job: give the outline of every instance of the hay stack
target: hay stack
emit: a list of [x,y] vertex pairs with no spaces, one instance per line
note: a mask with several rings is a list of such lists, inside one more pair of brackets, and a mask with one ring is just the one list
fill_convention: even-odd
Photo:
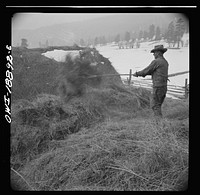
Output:
[[[86,48],[85,50],[80,51],[80,55],[76,57],[68,55],[65,63],[60,70],[60,73],[58,79],[59,81],[58,92],[61,97],[67,101],[75,97],[79,97],[86,93],[87,89],[95,88],[102,89],[107,88],[113,85],[122,85],[121,79],[117,72],[111,64],[109,60],[105,58],[95,49]],[[115,74],[118,76],[104,76],[107,74]]]
[[[114,118],[117,113],[125,113],[124,117],[127,118],[127,114],[132,117],[132,113],[136,112],[138,109],[149,106],[149,99],[144,100],[146,91],[139,91],[136,89],[126,89],[123,85],[120,76],[109,77],[101,76],[103,74],[117,74],[117,72],[108,60],[101,55],[94,49],[83,49],[76,58],[69,56],[66,57],[66,63],[61,63],[57,62],[44,56],[34,62],[36,64],[27,64],[30,68],[25,67],[26,60],[31,56],[32,62],[39,55],[37,51],[32,51],[34,56],[27,51],[28,54],[23,53],[23,58],[19,59],[22,64],[22,71],[19,66],[15,75],[21,76],[16,82],[24,87],[20,88],[15,86],[15,91],[26,95],[33,86],[41,93],[29,95],[32,99],[27,99],[28,95],[12,104],[11,109],[12,118],[11,129],[11,166],[16,170],[20,170],[27,164],[34,160],[37,160],[38,156],[48,154],[48,152],[60,147],[61,141],[68,140],[69,134],[73,134],[83,130],[95,126],[103,121],[107,118]],[[11,178],[13,185],[17,186],[16,180],[19,178],[12,174]],[[48,82],[54,86],[46,91],[45,82]],[[55,89],[57,84],[57,90],[54,95],[51,92]],[[24,189],[24,181],[19,181]],[[25,70],[27,70],[29,77],[26,77]],[[97,77],[87,78],[93,75],[98,75]],[[42,71],[34,71],[36,67]],[[138,98],[139,94],[143,99]],[[20,55],[15,52],[15,56]],[[47,71],[46,75],[42,74]],[[53,66],[55,62],[56,67]]]

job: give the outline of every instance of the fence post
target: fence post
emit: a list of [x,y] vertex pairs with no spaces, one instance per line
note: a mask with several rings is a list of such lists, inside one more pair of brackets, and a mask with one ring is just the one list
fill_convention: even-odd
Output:
[[185,80],[185,96],[186,100],[188,98],[188,94],[187,81],[187,77]]
[[128,85],[132,84],[131,83],[132,70],[133,69],[130,69],[129,76]]

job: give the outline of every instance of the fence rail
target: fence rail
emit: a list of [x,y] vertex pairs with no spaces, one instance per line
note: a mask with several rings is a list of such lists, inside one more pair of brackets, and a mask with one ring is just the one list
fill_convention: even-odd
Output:
[[[170,85],[169,83],[168,87],[167,94],[174,96],[174,97],[183,99],[184,98],[188,98],[189,92],[189,86],[187,81],[189,80],[185,79],[185,84],[184,86]],[[131,80],[132,72],[132,71],[130,68],[129,77],[126,79],[122,79],[123,83],[126,85],[131,86],[140,87],[144,88],[148,90],[152,90],[152,81],[150,79],[138,80]],[[190,72],[188,71],[183,71],[185,72],[181,72],[170,74],[169,73],[168,77],[171,77],[180,75],[185,74]]]
[[[116,76],[129,76],[125,79],[122,78],[122,81],[125,85],[139,87],[145,88],[149,90],[152,90],[152,81],[151,79],[133,80],[132,79],[132,69],[130,69],[129,74],[111,74],[97,75],[93,75],[86,77],[89,78],[93,78],[101,76],[101,77]],[[172,85],[168,84],[168,87],[167,94],[174,96],[174,97],[183,99],[184,98],[188,98],[189,92],[189,86],[187,82],[187,79],[185,79],[185,86]],[[184,74],[189,73],[189,71],[182,71],[184,72],[179,72],[167,75],[169,76],[167,77],[172,77]]]

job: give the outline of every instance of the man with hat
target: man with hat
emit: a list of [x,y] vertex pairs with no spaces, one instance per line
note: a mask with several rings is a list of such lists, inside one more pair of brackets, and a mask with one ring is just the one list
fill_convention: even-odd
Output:
[[137,77],[140,76],[145,77],[146,75],[150,75],[152,76],[153,86],[152,108],[154,113],[154,116],[157,117],[162,117],[161,106],[166,96],[167,91],[168,71],[168,67],[169,65],[165,58],[164,59],[163,55],[167,50],[167,48],[164,48],[163,45],[156,45],[151,51],[153,54],[155,58],[151,63],[151,64],[144,69],[138,72],[137,71],[132,75]]

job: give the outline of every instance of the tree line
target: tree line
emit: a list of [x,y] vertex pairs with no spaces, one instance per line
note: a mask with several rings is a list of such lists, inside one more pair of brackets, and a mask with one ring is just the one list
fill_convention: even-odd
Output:
[[95,46],[99,44],[100,45],[105,45],[105,44],[113,42],[118,43],[121,41],[139,40],[140,41],[150,41],[155,40],[153,41],[164,39],[170,44],[171,42],[173,46],[177,43],[179,48],[179,46],[181,41],[181,39],[184,33],[188,33],[189,29],[188,26],[182,18],[176,18],[172,21],[171,21],[166,29],[161,29],[160,26],[156,26],[153,24],[149,25],[149,27],[147,30],[141,29],[138,31],[133,32],[127,31],[123,33],[117,33],[116,35],[104,36],[106,35],[98,36],[94,37],[93,39],[91,38],[85,40],[81,38],[79,42],[80,45],[84,46],[89,45],[93,45]]

